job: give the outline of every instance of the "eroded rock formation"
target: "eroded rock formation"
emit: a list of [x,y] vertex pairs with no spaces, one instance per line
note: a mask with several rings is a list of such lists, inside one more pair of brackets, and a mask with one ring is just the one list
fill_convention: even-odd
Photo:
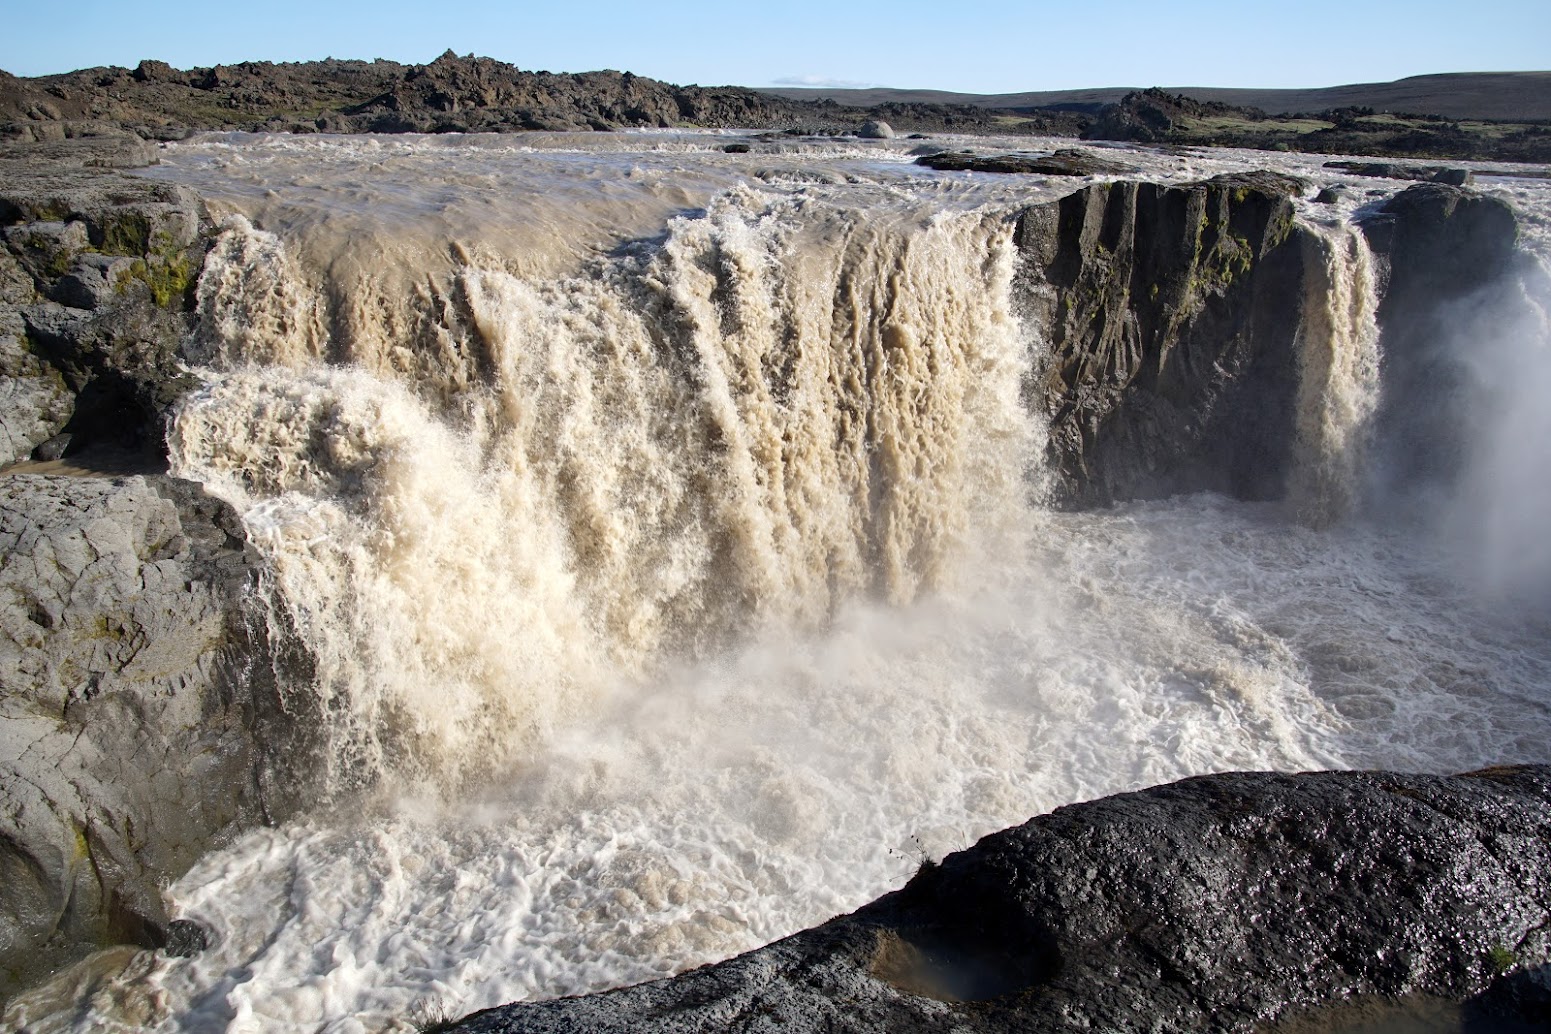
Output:
[[69,451],[97,444],[160,455],[165,409],[193,383],[179,369],[175,354],[189,328],[193,286],[203,258],[208,221],[201,202],[187,189],[123,175],[116,170],[154,163],[155,147],[133,139],[0,147],[0,363],[16,406],[0,419],[0,466],[26,457],[33,449],[62,431],[70,435]]
[[270,623],[254,604],[252,573],[256,567],[235,513],[191,484],[160,476],[107,478],[12,474],[0,480],[0,881],[0,994],[89,949],[114,943],[162,944],[167,926],[159,888],[193,863],[220,834],[286,814],[294,805],[292,774],[306,723],[286,719],[276,674],[306,663],[271,639]]
[[1293,407],[1298,381],[1294,345],[1304,263],[1290,196],[1302,188],[1298,181],[1268,172],[1174,187],[1132,181],[1089,185],[1058,201],[1026,210],[1017,235],[1029,272],[1024,301],[1036,326],[1048,328],[1047,352],[1030,403],[1043,404],[1052,416],[1048,452],[1060,503],[1086,506],[1212,489],[1247,499],[1279,498],[1285,488],[1293,431]]

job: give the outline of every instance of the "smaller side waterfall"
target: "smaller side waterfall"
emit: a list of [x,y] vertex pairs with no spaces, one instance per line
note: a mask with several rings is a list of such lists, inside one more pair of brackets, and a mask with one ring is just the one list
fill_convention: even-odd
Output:
[[1314,527],[1326,526],[1350,512],[1360,493],[1363,460],[1373,417],[1380,398],[1379,370],[1378,283],[1372,255],[1362,232],[1348,222],[1334,226],[1306,223],[1303,296],[1296,345],[1301,378],[1297,396],[1295,462],[1288,496],[1300,521]]

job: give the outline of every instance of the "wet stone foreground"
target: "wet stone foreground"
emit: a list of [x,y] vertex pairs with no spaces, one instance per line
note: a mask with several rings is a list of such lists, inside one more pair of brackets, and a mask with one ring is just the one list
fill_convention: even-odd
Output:
[[1212,775],[1058,809],[922,868],[905,888],[841,918],[729,961],[666,980],[596,995],[487,1010],[443,1029],[475,1034],[581,1031],[862,1031],[1257,1030],[1279,1020],[1298,1030],[1348,1029],[1375,1011],[1326,1012],[1323,1005],[1421,998],[1465,1004],[1454,1013],[1472,1030],[1544,1029],[1551,1015],[1551,766],[1522,766],[1441,777],[1376,772]]

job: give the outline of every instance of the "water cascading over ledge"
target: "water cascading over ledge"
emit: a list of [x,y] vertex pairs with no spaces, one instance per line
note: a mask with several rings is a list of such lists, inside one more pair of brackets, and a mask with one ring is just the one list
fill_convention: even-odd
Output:
[[[1367,254],[1349,227],[1337,243],[1295,218],[1296,179],[1259,173],[1176,187],[1121,182],[1087,187],[1057,202],[1016,210],[870,212],[851,203],[741,188],[717,199],[706,214],[674,221],[664,242],[594,262],[574,277],[532,281],[491,264],[456,265],[449,285],[360,301],[373,285],[336,280],[317,286],[292,267],[278,240],[237,218],[217,237],[200,289],[207,387],[182,406],[170,442],[176,468],[234,501],[274,564],[276,597],[320,661],[316,691],[329,718],[332,782],[348,788],[388,770],[452,777],[575,712],[602,683],[711,653],[758,631],[816,629],[848,599],[905,603],[1018,551],[1026,506],[1050,496],[1071,506],[1212,489],[1246,499],[1281,498],[1307,469],[1312,520],[1332,519],[1353,494],[1350,452],[1370,410],[1328,411],[1348,372],[1331,352],[1362,347],[1348,325],[1355,305],[1332,270]],[[1302,355],[1325,357],[1321,384],[1300,396]]]
[[[1338,284],[1325,274],[1323,238],[1313,226],[1297,221],[1293,200],[1304,185],[1287,176],[1255,172],[1181,187],[1121,182],[1085,187],[1061,201],[1029,209],[1020,218],[1019,241],[1028,265],[1023,288],[1036,322],[1051,329],[1030,402],[1050,412],[1049,463],[1056,472],[1055,500],[1065,506],[1082,507],[1196,491],[1215,491],[1250,500],[1285,498],[1298,467],[1319,462],[1319,454],[1340,451],[1345,442],[1310,442],[1300,451],[1299,390],[1304,378],[1300,355],[1330,346],[1335,321],[1317,318]],[[1311,392],[1323,399],[1327,383]]]
[[533,283],[492,265],[461,266],[448,293],[460,303],[422,308],[412,293],[384,313],[352,308],[347,366],[321,362],[315,287],[282,272],[276,289],[253,293],[251,283],[288,269],[272,238],[238,219],[217,239],[200,293],[211,361],[206,386],[181,406],[169,441],[175,469],[234,501],[273,565],[276,593],[318,659],[317,691],[334,732],[326,753],[342,788],[391,770],[457,778],[580,709],[604,681],[639,676],[665,662],[706,656],[757,631],[816,629],[848,599],[906,603],[1019,546],[1025,468],[1038,421],[1019,398],[1033,346],[1010,308],[1016,259],[1011,222],[1003,213],[916,210],[886,218],[827,200],[773,196],[744,187],[717,199],[703,216],[675,220],[661,245],[594,262],[577,276]]
[[[207,391],[184,411],[213,483],[246,505],[249,535],[268,551],[269,600],[300,632],[321,674],[289,686],[301,722],[322,716],[336,793],[396,775],[470,776],[513,735],[533,741],[581,711],[591,685],[649,670],[665,657],[704,655],[763,626],[821,627],[847,599],[912,600],[963,576],[955,557],[1017,548],[1024,496],[1053,471],[1056,498],[1080,504],[1209,488],[1274,499],[1302,462],[1299,357],[1314,341],[1311,298],[1351,250],[1315,241],[1280,186],[1220,182],[1183,187],[1095,185],[1053,204],[968,215],[919,211],[908,221],[740,195],[574,280],[519,275],[497,263],[457,259],[455,275],[417,278],[404,291],[284,269],[280,240],[234,223],[208,260],[205,328],[190,359],[211,369]],[[1495,218],[1443,229],[1443,235],[1512,235]],[[1052,426],[1049,458],[1033,463],[1048,408]],[[141,873],[148,887],[171,873]]]

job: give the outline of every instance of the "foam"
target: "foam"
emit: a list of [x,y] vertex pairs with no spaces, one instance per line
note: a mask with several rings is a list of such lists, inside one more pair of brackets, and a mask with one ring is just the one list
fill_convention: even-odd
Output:
[[[1022,410],[1019,391],[1040,337],[1012,311],[1012,214],[1076,186],[925,172],[890,147],[729,157],[718,138],[628,135],[606,141],[226,138],[173,147],[155,175],[197,184],[229,217],[200,283],[199,390],[180,409],[171,443],[174,469],[234,501],[269,566],[266,583],[319,660],[317,682],[287,688],[323,702],[333,796],[285,828],[253,831],[204,859],[166,893],[172,912],[206,924],[215,944],[193,960],[107,952],[14,1003],[5,1020],[35,1030],[384,1031],[509,1000],[578,993],[680,971],[784,936],[902,884],[920,862],[1060,804],[1215,770],[1377,766],[1437,770],[1542,758],[1551,722],[1544,610],[1499,610],[1416,528],[1366,523],[1353,503],[1375,383],[1372,262],[1348,220],[1363,199],[1300,209],[1319,253],[1303,310],[1302,491],[1287,508],[1198,496],[1077,515],[1035,507],[1042,426]],[[1168,183],[1265,165],[1261,153],[1132,151],[1125,158]],[[1351,182],[1296,154],[1276,161],[1321,183]]]

